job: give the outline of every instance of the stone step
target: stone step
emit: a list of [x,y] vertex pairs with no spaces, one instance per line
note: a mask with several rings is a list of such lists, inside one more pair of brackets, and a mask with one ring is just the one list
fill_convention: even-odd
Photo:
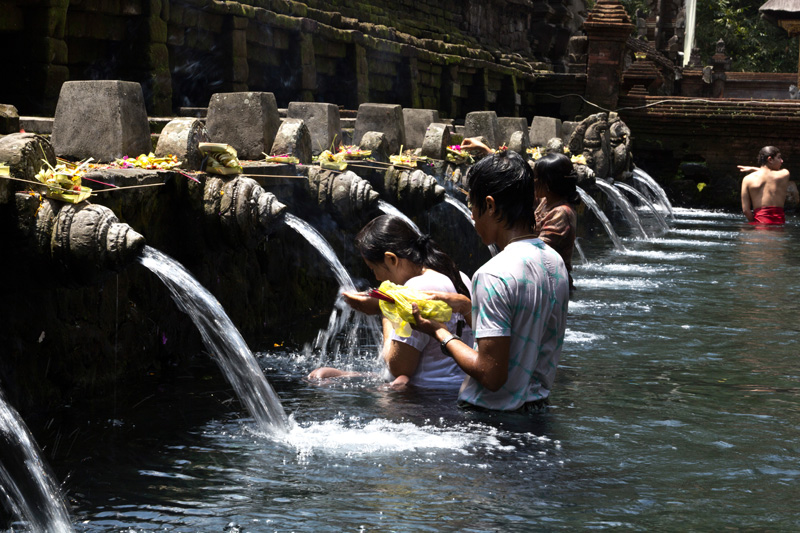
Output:
[[30,133],[35,133],[44,135],[48,135],[52,134],[53,124],[54,119],[50,117],[20,116],[19,119],[20,125],[20,129]]

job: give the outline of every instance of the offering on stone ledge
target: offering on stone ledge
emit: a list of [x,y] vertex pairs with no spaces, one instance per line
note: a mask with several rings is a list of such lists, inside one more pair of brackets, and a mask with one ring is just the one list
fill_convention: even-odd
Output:
[[299,159],[288,154],[277,155],[275,156],[270,156],[264,153],[266,162],[274,163],[295,164],[299,164]]
[[198,148],[206,157],[204,167],[204,171],[221,175],[228,175],[241,174],[243,170],[238,159],[238,153],[232,146],[222,143],[199,143]]
[[177,167],[181,164],[175,155],[168,155],[164,157],[156,157],[152,152],[148,154],[142,154],[135,158],[124,156],[123,158],[115,160],[114,165],[120,168],[138,168],[156,170],[168,170]]
[[468,151],[461,148],[461,145],[451,145],[447,147],[447,152],[446,157],[447,161],[457,164],[471,164],[475,162],[472,156]]
[[54,167],[45,161],[47,166],[39,171],[35,177],[40,182],[48,187],[46,194],[48,198],[55,199],[76,204],[85,200],[93,194],[91,188],[81,186],[81,177],[86,171],[90,159],[78,165],[62,160]]

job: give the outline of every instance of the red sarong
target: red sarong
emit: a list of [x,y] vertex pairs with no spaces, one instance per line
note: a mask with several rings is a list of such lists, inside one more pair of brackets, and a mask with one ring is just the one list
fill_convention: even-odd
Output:
[[783,207],[770,206],[766,206],[753,210],[755,220],[749,224],[765,224],[770,225],[785,224],[785,216]]

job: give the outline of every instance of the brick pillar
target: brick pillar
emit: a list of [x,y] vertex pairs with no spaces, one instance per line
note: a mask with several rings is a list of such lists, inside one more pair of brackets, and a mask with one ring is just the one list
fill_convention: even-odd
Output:
[[[1,14],[0,28],[12,32],[19,31],[17,44],[21,50],[28,50],[27,57],[14,67],[9,68],[5,83],[13,87],[13,91],[18,99],[19,112],[27,114],[54,114],[62,83],[69,81],[68,58],[68,51],[65,39],[65,29],[69,0],[49,0],[31,7],[24,5],[3,7],[8,11]],[[9,63],[14,64],[13,59]]]
[[157,115],[169,115],[172,111],[172,84],[169,63],[169,53],[167,47],[167,21],[169,17],[169,0],[149,0],[145,3],[147,8],[144,12],[146,18],[149,37],[145,50],[147,78],[144,85],[149,86],[149,103],[150,113]]
[[232,21],[231,42],[231,52],[233,69],[232,72],[232,87],[234,92],[245,92],[249,90],[248,82],[249,80],[249,66],[247,56],[247,35],[248,19],[244,17],[233,17]]
[[423,108],[420,94],[420,74],[418,66],[418,62],[416,57],[410,57],[408,63],[408,82],[410,85],[410,99],[412,108]]
[[299,35],[300,60],[301,72],[301,88],[302,92],[299,99],[301,101],[314,102],[317,89],[317,75],[313,37],[312,33],[301,32]]
[[355,60],[356,80],[358,100],[358,104],[367,103],[369,102],[369,70],[366,49],[362,46],[356,43],[355,48]]
[[622,77],[625,43],[635,28],[627,14],[623,5],[617,0],[598,0],[584,23],[584,28],[588,42],[587,51],[588,59],[587,70],[586,99],[604,108],[615,109],[618,101]]

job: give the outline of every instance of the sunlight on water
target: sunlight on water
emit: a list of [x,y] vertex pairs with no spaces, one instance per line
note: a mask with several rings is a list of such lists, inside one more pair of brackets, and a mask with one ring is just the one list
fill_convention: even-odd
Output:
[[[681,216],[703,218],[732,219],[738,219],[743,221],[744,219],[743,215],[737,213],[733,213],[721,211],[708,210],[685,208],[673,208],[673,212],[675,216]],[[685,222],[681,219],[677,219],[681,222]]]
[[591,279],[579,278],[575,280],[575,286],[581,288],[600,288],[618,290],[646,290],[658,288],[661,284],[661,282],[638,278],[597,278]]
[[567,329],[565,336],[564,342],[567,343],[586,344],[590,344],[596,341],[605,339],[604,335],[594,333],[582,332],[573,331],[569,329]]
[[686,259],[702,259],[706,256],[702,254],[655,251],[649,250],[627,250],[620,253],[623,255],[630,257],[636,257],[644,259],[674,261],[678,261]]
[[731,246],[734,244],[729,242],[707,241],[686,240],[682,239],[674,239],[654,238],[649,241],[654,244],[674,246],[710,247],[713,246]]
[[570,301],[569,306],[569,311],[570,315],[584,313],[588,313],[592,311],[629,311],[638,313],[651,311],[651,306],[637,302],[612,302],[593,300],[579,300],[577,301]]
[[462,431],[431,426],[418,426],[409,422],[393,422],[381,419],[364,421],[357,417],[349,417],[320,422],[294,424],[287,435],[283,436],[280,440],[306,454],[323,453],[352,456],[357,455],[371,455],[423,450],[442,450],[455,451],[466,454],[469,448],[477,446],[501,451],[503,447],[497,438],[495,429],[483,427],[483,431],[475,431],[479,428],[466,428]]
[[598,272],[620,274],[653,274],[679,271],[679,267],[665,266],[658,266],[635,264],[629,264],[599,263],[592,262],[575,266],[574,270],[579,271]]
[[701,237],[725,239],[735,239],[740,233],[736,232],[723,231],[711,230],[684,229],[674,229],[669,233],[692,237]]

